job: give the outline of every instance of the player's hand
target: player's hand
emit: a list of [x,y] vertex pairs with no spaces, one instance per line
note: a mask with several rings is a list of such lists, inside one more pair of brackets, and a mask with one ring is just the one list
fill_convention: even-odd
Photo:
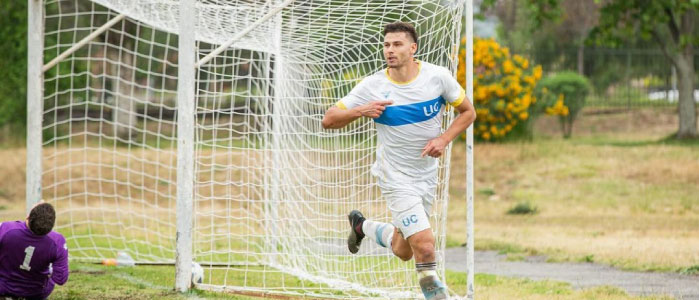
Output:
[[372,101],[365,105],[357,107],[362,116],[367,117],[374,118],[378,118],[382,114],[385,109],[386,105],[390,105],[394,102],[390,100],[381,100],[377,101]]
[[441,156],[443,153],[448,143],[447,141],[440,137],[438,137],[429,141],[425,147],[424,146],[423,151],[420,157],[424,157],[426,155],[437,158]]

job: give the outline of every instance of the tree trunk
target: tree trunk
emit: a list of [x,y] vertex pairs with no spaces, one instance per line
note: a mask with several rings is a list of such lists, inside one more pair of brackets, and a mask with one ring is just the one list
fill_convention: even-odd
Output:
[[584,42],[581,42],[581,45],[578,46],[577,55],[577,66],[578,72],[581,76],[585,76],[584,71]]
[[[686,43],[677,52],[676,58],[678,78],[678,84],[679,100],[678,104],[679,120],[679,129],[677,135],[677,139],[694,138],[698,138],[697,129],[697,122],[696,103],[694,97],[694,80],[695,76],[694,63],[694,51],[692,43]],[[694,23],[694,9],[689,9],[682,15],[681,34],[688,37],[693,37]]]
[[691,50],[688,56],[687,51],[683,51],[677,55],[678,90],[679,94],[678,110],[679,116],[679,129],[676,137],[680,139],[691,138],[695,138],[699,137],[697,130],[697,126],[696,103],[694,97],[694,90],[693,81],[695,77],[695,71],[694,69],[693,54]]

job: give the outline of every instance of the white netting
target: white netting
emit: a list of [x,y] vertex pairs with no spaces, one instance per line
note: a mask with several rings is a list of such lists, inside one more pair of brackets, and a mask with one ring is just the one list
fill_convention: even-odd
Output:
[[[326,109],[349,91],[361,78],[385,67],[381,51],[382,25],[398,20],[414,23],[420,35],[417,58],[454,70],[463,1],[307,1],[294,1],[196,71],[194,210],[194,259],[206,268],[204,287],[214,289],[309,295],[336,298],[414,298],[418,292],[414,264],[401,261],[367,241],[357,256],[346,251],[347,212],[359,208],[368,218],[389,222],[390,215],[369,171],[374,155],[375,132],[372,121],[360,120],[339,131],[323,130],[319,123]],[[47,62],[119,14],[127,14],[126,18],[45,73],[43,197],[57,205],[60,231],[67,236],[72,257],[87,260],[115,257],[116,251],[127,251],[139,262],[173,263],[175,254],[176,141],[176,108],[179,1],[171,0],[54,0],[46,2],[45,56]],[[279,1],[201,0],[197,4],[197,60],[202,58],[283,2]],[[441,162],[439,186],[432,221],[437,239],[439,268],[443,276],[449,154]],[[450,111],[444,115],[447,125],[452,117]]]

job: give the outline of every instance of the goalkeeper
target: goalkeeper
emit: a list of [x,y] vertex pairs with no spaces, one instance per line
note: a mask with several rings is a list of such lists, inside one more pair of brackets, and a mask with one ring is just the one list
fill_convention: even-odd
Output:
[[[388,67],[363,79],[350,93],[328,109],[322,121],[323,128],[341,128],[361,117],[371,117],[376,124],[378,139],[375,162],[371,169],[392,213],[393,223],[384,223],[368,220],[357,210],[350,212],[349,217],[351,232],[348,239],[348,246],[351,253],[357,252],[363,238],[367,236],[381,246],[391,249],[394,254],[406,262],[414,256],[421,289],[427,300],[448,298],[446,287],[436,274],[435,240],[429,221],[437,183],[438,160],[448,144],[474,122],[476,115],[472,104],[466,98],[465,93],[448,69],[417,60],[413,57],[418,48],[416,31],[410,23],[398,22],[385,25],[384,32],[383,54]],[[451,125],[442,133],[442,114],[446,104],[453,106],[459,113]]]
[[55,209],[48,203],[40,202],[33,207],[25,221],[11,221],[0,223],[0,298],[4,296],[13,298],[17,297],[30,300],[35,299],[46,299],[54,289],[55,284],[62,285],[68,280],[69,273],[68,258],[68,252],[64,237],[59,233],[52,231],[55,223]]

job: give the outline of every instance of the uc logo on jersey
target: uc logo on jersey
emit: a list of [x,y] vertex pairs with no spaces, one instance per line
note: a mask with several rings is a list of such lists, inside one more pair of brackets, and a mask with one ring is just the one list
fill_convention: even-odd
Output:
[[[425,116],[430,116],[439,111],[441,104],[442,103],[436,102],[431,105],[425,106],[423,107],[423,111]],[[429,113],[428,111],[429,108]]]
[[411,223],[413,223],[417,224],[418,222],[417,216],[414,214],[410,216],[405,218],[402,220],[402,224],[407,227],[410,226]]

